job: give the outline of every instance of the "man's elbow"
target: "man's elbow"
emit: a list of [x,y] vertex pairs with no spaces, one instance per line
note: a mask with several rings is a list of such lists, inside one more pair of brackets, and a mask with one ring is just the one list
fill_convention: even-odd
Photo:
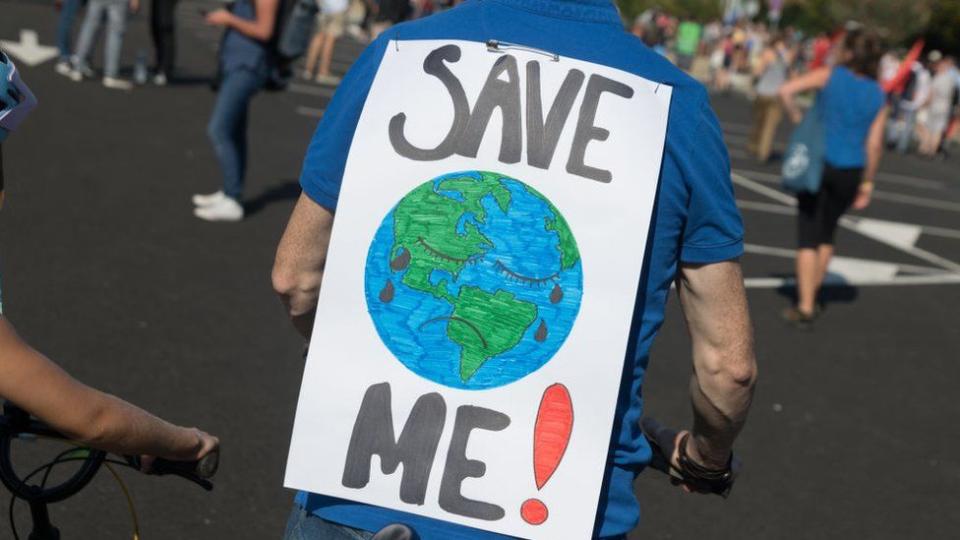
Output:
[[706,368],[707,374],[715,380],[730,388],[751,388],[755,385],[758,375],[757,365],[752,351],[734,350],[735,351],[715,350],[707,355]]

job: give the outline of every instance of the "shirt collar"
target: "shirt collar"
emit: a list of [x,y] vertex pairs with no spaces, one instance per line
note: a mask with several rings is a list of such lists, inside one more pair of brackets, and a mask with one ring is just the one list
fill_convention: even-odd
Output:
[[590,22],[613,24],[622,27],[622,21],[618,11],[611,0],[493,0],[499,3],[520,9],[547,16]]

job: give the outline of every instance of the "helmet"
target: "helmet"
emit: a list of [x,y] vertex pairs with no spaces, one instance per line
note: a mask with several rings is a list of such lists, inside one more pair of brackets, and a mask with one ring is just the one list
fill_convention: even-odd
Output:
[[[36,98],[20,77],[16,67],[6,54],[0,51],[0,143],[8,136],[7,135],[15,129],[36,105]],[[3,198],[3,171],[0,169],[0,206],[2,206]]]

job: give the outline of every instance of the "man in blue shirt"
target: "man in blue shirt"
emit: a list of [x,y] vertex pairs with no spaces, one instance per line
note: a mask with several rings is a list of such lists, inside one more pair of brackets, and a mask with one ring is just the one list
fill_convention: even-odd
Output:
[[[703,87],[623,30],[620,16],[610,0],[470,0],[454,9],[422,20],[395,26],[370,45],[350,70],[330,104],[307,151],[301,178],[303,192],[279,246],[273,274],[274,286],[283,299],[295,326],[307,338],[310,334],[344,168],[361,111],[389,40],[454,39],[481,42],[495,39],[619,69],[673,88],[660,180],[636,305],[594,535],[598,538],[622,538],[639,522],[639,507],[633,492],[633,479],[650,460],[651,450],[638,427],[643,408],[640,391],[653,339],[663,321],[666,299],[675,280],[692,341],[694,372],[690,388],[695,419],[691,431],[678,434],[677,440],[688,434],[685,456],[706,469],[722,470],[728,467],[733,441],[744,423],[756,375],[750,324],[738,258],[742,252],[742,223],[736,209],[722,134]],[[287,539],[367,538],[389,523],[404,522],[425,539],[492,539],[504,536],[405,513],[313,494],[299,493],[288,527]]]

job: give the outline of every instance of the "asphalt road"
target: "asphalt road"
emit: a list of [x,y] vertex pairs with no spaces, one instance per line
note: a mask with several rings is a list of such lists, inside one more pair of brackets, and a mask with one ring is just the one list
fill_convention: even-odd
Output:
[[[302,368],[301,344],[285,319],[268,283],[273,252],[298,192],[296,178],[306,143],[332,91],[302,82],[288,92],[257,97],[251,114],[248,219],[238,224],[208,224],[192,218],[189,195],[217,188],[220,177],[204,129],[214,98],[205,83],[213,69],[217,33],[201,25],[198,1],[181,0],[179,10],[183,80],[166,88],[144,87],[128,93],[105,90],[97,82],[73,83],[53,73],[51,62],[22,70],[42,104],[4,148],[9,201],[0,216],[4,310],[24,336],[80,379],[135,402],[175,422],[200,426],[221,436],[225,449],[216,491],[207,494],[183,482],[125,474],[137,504],[144,539],[256,539],[280,537],[293,494],[280,486]],[[826,312],[812,333],[800,333],[782,325],[776,314],[789,302],[794,232],[789,197],[775,188],[778,165],[755,164],[744,152],[750,105],[737,95],[713,97],[729,143],[749,248],[744,258],[761,375],[754,410],[737,448],[747,466],[730,500],[681,494],[656,473],[644,473],[636,484],[643,511],[642,523],[630,538],[948,538],[960,527],[956,504],[960,481],[960,460],[955,453],[960,407],[956,399],[960,249],[960,179],[956,161],[932,162],[895,155],[884,160],[875,204],[840,230],[838,250],[846,259],[833,268]],[[673,425],[688,424],[689,345],[675,301],[671,301],[666,322],[656,343],[644,392],[648,412]],[[131,526],[121,494],[105,473],[87,491],[51,509],[66,538],[126,538]],[[49,6],[1,0],[0,39],[17,40],[21,28],[36,29],[43,44],[52,44],[56,19]],[[149,50],[145,17],[135,18],[124,45],[124,65],[131,66],[138,49]],[[343,72],[362,45],[344,40],[334,69]],[[16,514],[21,525],[27,517],[22,505]]]

